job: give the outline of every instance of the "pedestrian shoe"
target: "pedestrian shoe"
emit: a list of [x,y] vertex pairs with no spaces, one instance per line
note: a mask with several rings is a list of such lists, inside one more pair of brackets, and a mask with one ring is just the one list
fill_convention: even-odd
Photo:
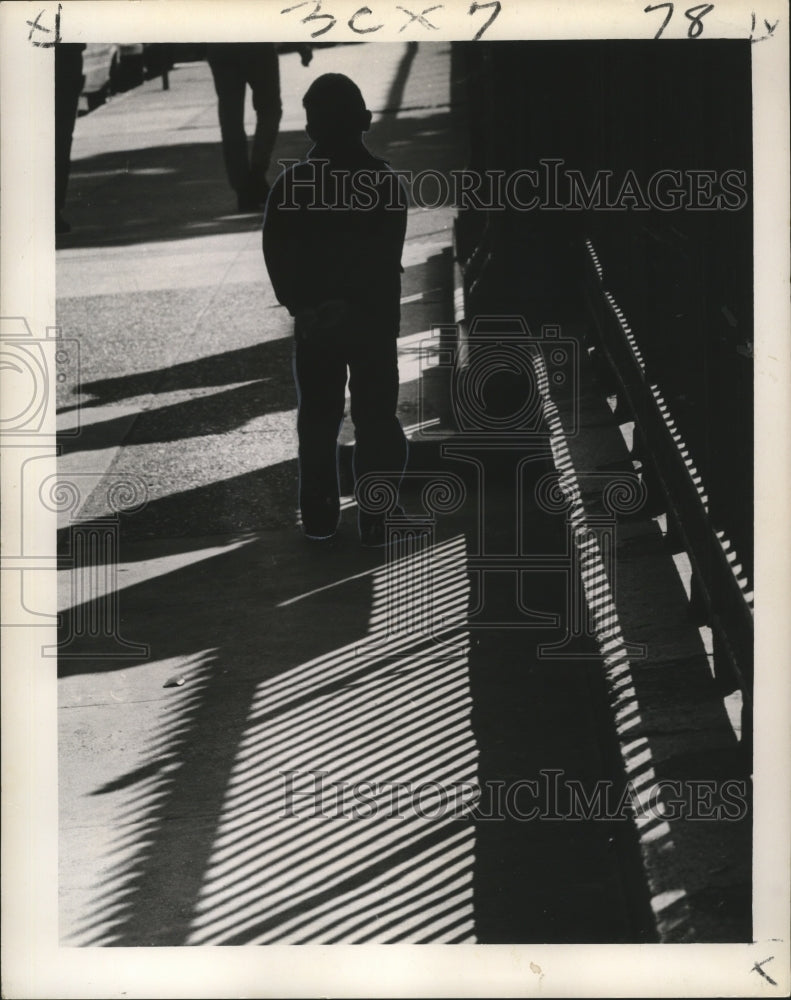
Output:
[[303,534],[306,539],[317,542],[326,541],[335,537],[336,531],[334,528],[324,532],[313,529],[308,530],[303,527]]
[[368,525],[360,528],[360,545],[367,548],[379,548],[391,545],[394,549],[400,546],[406,545],[408,541],[407,537],[397,531],[391,531],[388,536],[387,526],[384,523]]
[[[359,532],[361,545],[365,547],[384,547],[388,542],[386,518],[369,516],[365,517],[361,516],[359,520]],[[402,506],[396,506],[391,516],[401,520],[406,518],[406,514]],[[396,534],[393,539],[397,542],[400,540]]]
[[307,518],[304,511],[301,512],[301,519],[302,529],[305,537],[313,541],[323,541],[333,537],[337,530],[339,522],[339,512],[336,501],[329,497],[321,501],[314,500],[309,505],[309,510]]
[[376,522],[359,526],[360,542],[363,547],[368,547],[372,548],[385,546],[387,543],[387,535],[384,522]]
[[311,519],[306,522],[303,520],[301,525],[304,536],[311,541],[323,541],[335,536],[338,526],[338,516],[331,518],[319,518]]

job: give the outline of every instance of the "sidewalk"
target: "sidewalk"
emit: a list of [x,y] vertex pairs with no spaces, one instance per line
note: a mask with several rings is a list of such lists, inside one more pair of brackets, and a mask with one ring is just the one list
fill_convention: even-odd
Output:
[[[415,445],[408,494],[417,514],[432,476],[460,495],[435,501],[430,548],[407,550],[398,561],[357,547],[350,501],[336,540],[318,549],[306,545],[295,525],[296,449],[289,318],[276,304],[263,269],[259,218],[234,215],[222,166],[210,74],[204,63],[174,69],[169,92],[154,79],[77,122],[67,215],[75,229],[58,250],[58,319],[64,334],[81,340],[80,384],[61,387],[61,428],[82,426],[79,437],[64,438],[60,472],[81,484],[80,521],[112,514],[111,486],[143,483],[146,503],[117,519],[118,561],[62,577],[66,635],[96,603],[107,612],[117,594],[120,637],[149,651],[126,659],[88,657],[96,638],[82,632],[60,662],[61,932],[65,944],[163,945],[310,942],[616,942],[740,933],[727,911],[704,926],[688,917],[684,887],[697,881],[676,855],[646,874],[637,830],[621,819],[528,822],[519,814],[495,819],[497,786],[522,792],[554,772],[590,793],[602,779],[624,788],[624,747],[634,743],[632,774],[647,775],[644,752],[653,726],[666,734],[664,761],[702,746],[667,720],[678,697],[661,682],[635,691],[646,720],[624,728],[627,686],[603,662],[593,636],[577,637],[565,657],[546,661],[538,647],[563,637],[559,627],[504,628],[524,607],[545,615],[564,607],[564,579],[535,569],[500,575],[475,613],[481,577],[472,569],[482,550],[502,556],[514,550],[514,483],[499,466],[483,501],[471,463],[435,446],[432,433],[451,446],[438,337],[427,351],[433,326],[453,323],[452,209],[411,210],[403,263],[400,417]],[[450,45],[392,46],[339,46],[318,51],[308,72],[295,55],[281,57],[285,109],[276,159],[306,151],[299,99],[314,75],[336,69],[357,79],[375,115],[369,145],[403,170],[463,168],[464,136],[450,109]],[[573,446],[573,468],[591,469],[624,459],[623,439],[586,374],[582,434]],[[685,659],[706,709],[707,747],[729,766],[734,742],[722,709],[700,679],[700,639],[687,624],[685,647],[666,640],[662,663]],[[680,584],[661,578],[662,617],[634,612],[625,635],[636,642],[666,636],[683,603]],[[566,544],[565,517],[532,511],[519,544],[552,557]],[[652,523],[627,529],[628,543],[661,560]],[[738,914],[744,871],[729,869],[723,879]],[[666,569],[666,562],[630,587],[644,596]],[[569,402],[558,396],[556,442],[563,440]],[[481,793],[477,819],[446,805],[466,806]]]

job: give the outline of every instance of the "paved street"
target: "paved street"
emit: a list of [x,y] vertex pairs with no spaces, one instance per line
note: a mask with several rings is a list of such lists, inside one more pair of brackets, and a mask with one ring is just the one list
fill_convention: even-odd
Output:
[[[224,174],[211,75],[205,62],[176,65],[167,91],[154,79],[77,121],[66,215],[74,228],[57,249],[58,325],[81,345],[78,378],[59,385],[60,477],[75,482],[79,497],[62,518],[60,596],[66,645],[59,664],[60,934],[67,945],[144,945],[399,942],[597,942],[741,939],[749,894],[749,823],[674,824],[614,818],[527,821],[528,791],[499,819],[495,791],[533,780],[544,811],[562,813],[569,784],[587,791],[606,781],[617,801],[628,780],[645,789],[657,777],[740,778],[745,770],[727,706],[713,689],[704,635],[688,618],[683,580],[663,543],[661,520],[644,515],[618,524],[618,590],[592,555],[577,564],[595,626],[548,659],[540,649],[563,639],[567,622],[537,617],[531,629],[509,627],[524,611],[547,616],[565,608],[564,576],[534,567],[486,579],[473,567],[481,552],[562,554],[568,541],[565,513],[533,512],[514,512],[515,471],[501,455],[484,492],[472,461],[454,453],[444,343],[432,330],[454,321],[453,207],[411,208],[403,264],[400,416],[412,444],[406,494],[409,513],[427,515],[424,485],[438,476],[456,496],[435,501],[430,548],[405,549],[398,561],[357,544],[353,501],[346,497],[340,532],[330,544],[310,547],[297,528],[296,401],[291,372],[291,320],[274,298],[260,254],[260,216],[238,214]],[[300,96],[320,72],[343,71],[358,82],[375,118],[367,144],[399,170],[460,170],[467,162],[462,109],[454,104],[449,43],[328,46],[305,69],[295,53],[280,56],[284,111],[275,159],[298,158],[308,149]],[[546,396],[552,447],[537,455],[536,472],[614,469],[629,461],[624,437],[582,357],[579,394]],[[575,509],[582,518],[599,500],[580,475]],[[567,435],[573,405],[580,414],[581,434]],[[631,657],[635,642],[648,645],[648,660]],[[565,333],[581,336],[580,318],[571,316]],[[552,801],[552,773],[562,778],[560,799]],[[85,623],[98,604],[105,620]]]

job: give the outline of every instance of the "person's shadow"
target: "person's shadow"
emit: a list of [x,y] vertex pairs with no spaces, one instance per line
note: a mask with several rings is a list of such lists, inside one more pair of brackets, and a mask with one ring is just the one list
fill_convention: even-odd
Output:
[[[456,635],[442,658],[424,636],[391,628],[400,598],[383,552],[359,548],[347,521],[332,546],[310,546],[295,529],[257,530],[218,543],[223,551],[70,608],[61,623],[65,654],[59,662],[64,712],[87,684],[102,713],[121,711],[117,741],[127,735],[130,710],[142,722],[127,770],[117,774],[96,762],[94,750],[63,740],[60,779],[83,790],[61,828],[62,853],[69,859],[61,883],[66,944],[140,946],[287,941],[468,939],[473,831],[470,822],[392,815],[390,790],[376,815],[353,814],[360,803],[342,781],[371,780],[388,783],[471,772],[475,749],[466,721],[464,642]],[[96,637],[84,623],[113,617],[124,638],[150,647],[146,658],[95,660],[89,655]],[[201,522],[217,487],[173,498],[186,523]],[[110,846],[102,858],[85,858],[84,825],[112,823]],[[460,541],[438,542],[440,556],[463,583]],[[169,501],[156,501],[136,516],[163,532]],[[70,876],[80,853],[84,863],[104,873],[100,884],[84,889],[84,875]],[[179,541],[139,543],[149,557],[179,553]],[[236,485],[236,494],[265,485],[259,475]],[[437,927],[431,904],[447,914]],[[447,600],[462,606],[449,581]]]

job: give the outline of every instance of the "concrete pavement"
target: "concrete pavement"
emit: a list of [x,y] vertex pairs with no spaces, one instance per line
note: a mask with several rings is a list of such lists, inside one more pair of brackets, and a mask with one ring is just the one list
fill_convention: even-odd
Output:
[[[411,209],[404,258],[400,415],[412,438],[415,473],[454,474],[464,485],[463,503],[435,518],[432,547],[391,561],[356,545],[350,501],[337,539],[318,550],[305,544],[296,527],[295,399],[290,374],[290,323],[268,286],[260,251],[260,218],[236,215],[223,172],[210,73],[199,63],[175,67],[169,92],[152,80],[77,122],[67,215],[74,228],[57,253],[58,323],[81,344],[80,382],[60,386],[60,427],[82,432],[64,440],[59,473],[81,486],[73,524],[113,515],[113,485],[142,483],[145,501],[116,520],[117,561],[93,552],[84,570],[62,573],[61,606],[75,639],[60,663],[61,930],[64,943],[136,945],[296,942],[481,942],[735,939],[744,933],[745,825],[700,824],[686,847],[681,827],[642,831],[620,819],[530,822],[519,816],[473,819],[433,808],[447,795],[483,796],[480,811],[493,808],[491,790],[557,773],[590,791],[602,779],[621,791],[627,779],[673,768],[681,753],[693,760],[686,773],[741,775],[738,748],[721,702],[711,690],[701,635],[686,621],[684,593],[653,519],[626,524],[621,553],[630,584],[616,593],[624,634],[658,651],[643,668],[602,656],[597,635],[583,636],[566,658],[545,661],[537,647],[558,638],[558,628],[503,629],[514,595],[489,589],[483,617],[473,615],[480,579],[469,570],[484,533],[494,552],[507,552],[513,503],[509,482],[489,491],[485,516],[464,462],[439,458],[430,431],[452,440],[433,325],[453,323],[452,208]],[[308,70],[294,54],[282,57],[284,112],[276,159],[305,153],[300,97],[314,75],[336,69],[357,79],[375,115],[369,145],[402,170],[464,167],[463,108],[451,108],[450,45],[339,47],[318,50]],[[573,469],[603,468],[625,460],[623,437],[584,366],[583,432],[565,450]],[[94,657],[95,637],[79,631],[80,614],[95,605],[113,614],[124,641],[148,646],[145,655]],[[524,575],[524,598],[533,610],[560,608],[562,583],[536,571]],[[564,519],[534,514],[527,541],[557,552],[565,540]],[[556,396],[553,458],[561,462],[570,401]],[[73,528],[63,518],[62,552],[73,555]],[[422,478],[409,495],[419,511]],[[712,883],[711,844],[721,873]],[[582,509],[598,500],[583,489]]]

